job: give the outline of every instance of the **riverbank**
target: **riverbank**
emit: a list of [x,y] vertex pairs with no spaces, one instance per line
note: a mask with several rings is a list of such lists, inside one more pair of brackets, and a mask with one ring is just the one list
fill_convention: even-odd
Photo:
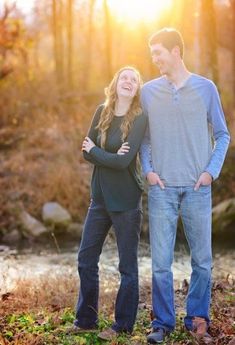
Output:
[[[78,290],[78,282],[76,265],[77,245],[56,252],[57,248],[45,248],[39,247],[27,249],[25,248],[19,252],[11,249],[0,254],[0,265],[1,269],[0,284],[1,301],[0,308],[0,345],[6,345],[85,345],[108,344],[97,339],[97,334],[83,334],[79,336],[67,335],[65,330],[72,324],[74,317],[74,307],[76,302]],[[214,252],[214,263],[213,274],[214,278],[211,333],[214,338],[214,344],[219,345],[230,344],[234,330],[234,303],[235,269],[233,264],[235,259],[235,252],[226,250]],[[146,345],[146,335],[150,330],[151,308],[151,266],[150,249],[148,243],[141,243],[139,253],[140,296],[138,317],[135,330],[132,336],[123,335],[112,341],[109,345]],[[116,248],[112,238],[108,237],[105,243],[100,262],[100,301],[99,330],[111,324],[113,317],[114,303],[119,281],[118,266],[118,258]],[[182,247],[176,251],[173,268],[175,288],[175,303],[177,315],[177,327],[167,344],[196,344],[183,329],[184,306],[191,269],[190,264],[190,259],[185,249]]]
[[[140,289],[140,295],[138,315],[134,331],[132,335],[123,334],[109,342],[103,342],[97,338],[98,331],[92,334],[86,333],[78,335],[68,334],[67,330],[71,327],[74,319],[74,307],[77,296],[77,280],[68,272],[56,273],[52,271],[30,280],[20,279],[12,291],[1,295],[0,314],[0,345],[7,345],[106,345],[146,345],[146,335],[150,332],[151,310],[151,293],[150,282],[141,280]],[[234,279],[229,278],[214,282],[212,294],[212,304],[211,313],[212,323],[209,331],[213,338],[213,345],[234,345]],[[103,271],[100,287],[100,298],[99,331],[111,325],[113,318],[113,313],[117,287],[117,279],[112,273],[105,276]],[[175,303],[177,318],[176,329],[164,344],[185,345],[203,345],[202,341],[197,343],[185,330],[183,324],[185,298],[188,290],[188,283],[186,279],[175,292]]]
[[[70,274],[75,280],[77,277],[77,246],[74,245],[60,250],[51,247],[45,248],[41,246],[35,247],[25,248],[20,251],[14,249],[10,249],[0,252],[0,265],[1,269],[0,282],[0,290],[2,294],[11,291],[17,284],[18,280],[33,280],[45,275],[56,276],[63,273]],[[101,280],[111,276],[117,280],[119,276],[118,269],[118,257],[116,245],[109,236],[105,243],[100,260],[100,272]],[[217,250],[214,251],[213,274],[214,279],[226,278],[228,276],[235,277],[235,252],[230,249]],[[184,246],[180,246],[175,253],[175,258],[172,270],[174,275],[175,287],[179,289],[181,284],[184,279],[189,280],[191,271],[190,258]],[[141,242],[139,250],[139,270],[140,282],[147,282],[151,283],[151,266],[150,249],[149,244],[145,242]]]

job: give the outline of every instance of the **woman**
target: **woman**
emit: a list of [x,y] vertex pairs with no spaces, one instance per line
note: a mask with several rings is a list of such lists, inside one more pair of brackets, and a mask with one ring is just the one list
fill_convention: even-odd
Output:
[[85,159],[94,164],[91,186],[91,193],[92,199],[85,222],[78,258],[78,268],[80,279],[80,292],[76,312],[75,328],[79,331],[97,329],[98,313],[98,302],[99,286],[98,263],[104,241],[112,224],[117,242],[119,257],[119,270],[121,277],[120,285],[116,300],[115,311],[115,321],[111,328],[105,330],[99,334],[100,338],[107,340],[121,332],[132,332],[136,316],[138,303],[138,279],[137,252],[140,232],[141,216],[141,203],[142,183],[137,171],[136,162],[137,154],[145,131],[147,118],[142,114],[140,103],[140,93],[141,79],[138,71],[131,67],[125,67],[117,72],[106,91],[106,99],[104,105],[99,106],[95,113],[89,132],[82,145]]

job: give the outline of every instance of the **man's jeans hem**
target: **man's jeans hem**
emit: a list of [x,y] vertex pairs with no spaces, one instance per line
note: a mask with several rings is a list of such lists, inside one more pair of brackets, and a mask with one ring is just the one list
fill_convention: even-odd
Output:
[[170,333],[174,331],[175,327],[172,327],[161,324],[158,322],[156,321],[158,320],[153,320],[151,324],[151,325],[153,329],[154,330],[158,328],[164,329],[166,331],[164,332]]
[[[191,317],[187,316],[184,318],[184,322],[185,328],[189,331],[193,331],[193,318],[195,317]],[[210,323],[210,320],[206,319],[205,319],[207,323],[207,327],[209,327]]]

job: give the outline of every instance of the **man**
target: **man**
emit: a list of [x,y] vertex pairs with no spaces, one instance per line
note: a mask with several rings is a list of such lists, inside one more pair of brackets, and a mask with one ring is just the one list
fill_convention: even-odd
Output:
[[144,112],[148,115],[149,127],[141,147],[141,158],[142,168],[149,185],[148,199],[150,235],[152,262],[152,298],[154,318],[152,325],[152,333],[147,337],[148,343],[154,344],[162,342],[168,334],[174,330],[175,324],[173,277],[171,269],[173,258],[178,216],[181,216],[186,237],[190,248],[192,272],[186,306],[185,327],[194,335],[208,343],[212,340],[208,333],[211,284],[212,255],[211,250],[211,184],[218,176],[222,167],[230,139],[216,86],[209,80],[188,71],[183,61],[183,54],[184,44],[180,33],[174,29],[165,28],[152,35],[149,42],[153,62],[157,65],[162,76],[145,84],[142,90],[142,101]]

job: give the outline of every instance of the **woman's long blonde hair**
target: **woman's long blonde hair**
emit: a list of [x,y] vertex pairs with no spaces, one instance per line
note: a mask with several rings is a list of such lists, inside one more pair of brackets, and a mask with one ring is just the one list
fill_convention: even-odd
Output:
[[142,80],[139,72],[135,68],[130,66],[127,66],[120,69],[114,76],[108,87],[105,90],[106,99],[105,101],[103,110],[102,110],[99,122],[96,128],[99,129],[101,136],[101,147],[104,148],[107,136],[107,131],[109,128],[113,118],[115,114],[115,104],[118,98],[116,90],[117,90],[117,85],[118,79],[121,73],[125,70],[130,70],[136,73],[138,79],[139,85],[136,93],[129,108],[127,113],[126,113],[124,118],[120,127],[122,135],[121,140],[122,138],[123,143],[127,137],[130,130],[132,124],[136,116],[140,115],[142,111],[140,101],[140,89],[142,84]]

